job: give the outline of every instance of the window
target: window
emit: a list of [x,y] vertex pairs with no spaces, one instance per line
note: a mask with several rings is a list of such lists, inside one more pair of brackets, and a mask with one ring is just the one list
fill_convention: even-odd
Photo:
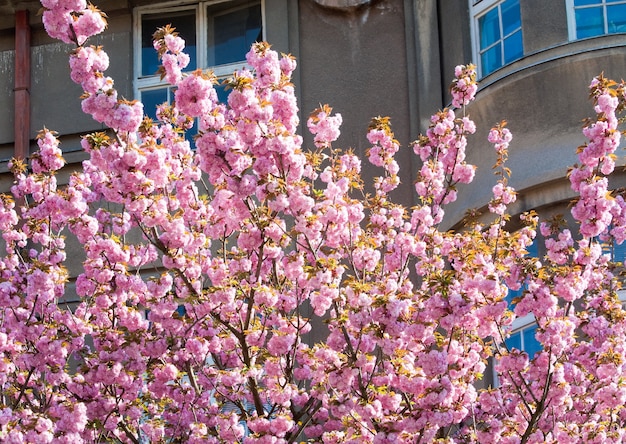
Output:
[[[522,317],[517,317],[509,328],[510,334],[504,341],[504,344],[509,351],[514,349],[528,353],[529,359],[533,359],[538,351],[542,351],[542,345],[536,338],[536,333],[538,326],[532,313]],[[505,299],[509,306],[509,310],[513,310],[515,306],[515,300],[521,297],[527,289],[527,285],[523,284],[520,289],[514,291],[510,289]],[[539,258],[539,251],[537,239],[527,248],[528,252],[527,256],[530,258]],[[496,387],[500,385],[499,373],[495,369],[495,364],[492,368],[493,386]],[[493,365],[496,362],[492,361]]]
[[603,254],[608,254],[610,257],[610,261],[614,263],[618,266],[622,266],[626,265],[626,242],[619,244],[611,239],[605,241],[601,241],[602,250]]
[[608,34],[626,32],[626,0],[567,0],[568,4],[568,17],[570,40],[580,39]]
[[[528,353],[530,360],[534,357],[535,353],[541,350],[541,345],[535,336],[537,326],[534,315],[530,314],[521,318],[516,318],[511,326],[513,333],[504,341],[509,349],[515,348]],[[522,296],[527,287],[525,284],[520,289],[515,291],[509,290],[506,300],[509,304],[509,309],[513,310],[515,304],[514,300]],[[528,248],[528,257],[537,258],[539,257],[538,243],[536,239]]]
[[535,336],[537,325],[535,322],[518,329],[507,338],[505,342],[508,348],[510,349],[514,348],[527,353],[530,359],[543,348]]
[[478,60],[480,75],[485,76],[501,67],[518,59],[523,56],[523,48],[520,5],[520,0],[489,1],[484,0],[474,3],[471,7],[475,56]]
[[[517,290],[509,290],[507,295],[505,299],[509,305],[509,307],[512,311],[515,305],[514,300],[522,296],[524,292],[527,288],[526,284],[524,284]],[[527,251],[527,256],[530,258],[539,258],[539,251],[537,239],[535,239],[532,244],[528,246]]]
[[[211,68],[218,78],[224,78],[245,65],[245,56],[254,42],[263,40],[263,14],[262,1],[242,0],[216,0],[181,6],[154,6],[137,8],[135,12],[135,96],[143,102],[147,115],[154,118],[156,106],[173,99],[173,88],[163,82],[158,74],[159,60],[152,44],[152,34],[160,27],[171,24],[185,41],[185,51],[190,55],[190,62],[185,71],[189,72],[199,68]],[[218,95],[222,100],[226,100],[226,92],[218,87]]]

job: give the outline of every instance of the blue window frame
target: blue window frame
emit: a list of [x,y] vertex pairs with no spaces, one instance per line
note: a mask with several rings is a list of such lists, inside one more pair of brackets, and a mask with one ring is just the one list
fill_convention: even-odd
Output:
[[499,68],[520,58],[524,55],[520,4],[520,0],[506,0],[494,2],[480,2],[472,9],[474,16],[476,54],[479,60],[480,71],[482,76],[486,76]]

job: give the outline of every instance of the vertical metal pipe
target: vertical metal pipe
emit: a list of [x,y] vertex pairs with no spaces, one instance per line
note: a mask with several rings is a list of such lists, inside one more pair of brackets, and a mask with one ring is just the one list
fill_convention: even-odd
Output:
[[29,155],[30,137],[30,99],[31,77],[30,57],[31,34],[29,23],[28,10],[21,10],[15,12],[15,80],[14,97],[15,101],[14,116],[14,129],[15,147],[14,158],[27,159]]

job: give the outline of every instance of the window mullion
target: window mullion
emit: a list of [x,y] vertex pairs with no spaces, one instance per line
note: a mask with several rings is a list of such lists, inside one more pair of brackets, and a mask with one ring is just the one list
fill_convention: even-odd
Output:
[[200,2],[198,6],[196,23],[197,29],[196,35],[197,43],[196,42],[198,66],[204,68],[208,67],[207,52],[208,52],[207,43],[208,38],[207,33],[207,4],[204,2]]
[[133,94],[135,99],[140,99],[140,86],[138,80],[140,76],[142,64],[141,55],[141,47],[142,15],[139,10],[135,10],[133,16],[133,69],[135,81],[133,83]]
[[502,40],[503,40],[513,35],[521,29],[521,27],[518,27],[508,34],[502,36]]
[[265,4],[265,0],[261,0],[261,18],[263,26],[262,29],[262,37],[263,41],[267,41],[267,35],[266,37],[267,28],[265,25],[266,21]]
[[570,41],[576,40],[577,36],[576,33],[576,29],[575,10],[573,0],[566,0],[566,4],[567,10],[566,9],[568,28],[568,37]]
[[484,48],[480,50],[479,49],[479,54],[483,54],[491,49],[501,43],[501,40],[499,40]]

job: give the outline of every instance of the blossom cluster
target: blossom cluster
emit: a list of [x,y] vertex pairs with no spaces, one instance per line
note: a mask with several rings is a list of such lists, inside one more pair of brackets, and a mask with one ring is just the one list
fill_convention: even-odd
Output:
[[458,65],[455,69],[455,78],[452,83],[450,90],[452,97],[452,106],[456,108],[460,108],[469,104],[473,99],[478,89],[478,86],[476,80],[476,69],[475,65],[470,64],[468,65]]
[[182,70],[187,67],[190,61],[190,56],[184,52],[185,41],[180,36],[175,33],[173,28],[168,25],[163,28],[159,28],[154,35],[154,42],[153,46],[161,60],[161,66],[160,71],[168,83],[174,85],[182,79]]
[[[502,122],[491,130],[488,140],[495,145],[497,179],[489,205],[493,222],[471,224],[458,233],[439,229],[447,204],[456,199],[456,187],[472,181],[476,167],[466,162],[465,150],[476,125],[463,112],[445,109],[433,115],[428,131],[412,145],[422,164],[415,184],[419,203],[410,209],[393,202],[400,167],[394,157],[400,148],[387,118],[374,118],[369,128],[367,160],[382,171],[369,195],[361,175],[362,161],[353,151],[336,148],[342,117],[323,105],[306,120],[314,146],[304,147],[291,77],[296,65],[291,55],[279,55],[266,43],[255,43],[246,57],[248,65],[225,82],[230,89],[227,103],[218,102],[215,76],[201,71],[185,73],[184,42],[170,26],[156,31],[154,46],[162,60],[164,78],[175,87],[176,103],[159,105],[155,120],[144,117],[141,104],[118,99],[112,80],[103,75],[110,61],[102,48],[87,47],[78,20],[87,15],[83,3],[63,0],[44,2],[52,35],[78,45],[70,57],[71,77],[85,89],[83,108],[110,129],[83,137],[87,161],[60,187],[57,181],[64,164],[55,134],[44,129],[29,163],[12,161],[15,182],[10,194],[0,195],[0,225],[5,253],[0,259],[0,441],[39,443],[290,443],[303,441],[328,443],[625,442],[626,317],[616,296],[612,266],[599,241],[625,236],[624,198],[609,191],[607,177],[618,136],[613,131],[626,101],[622,87],[599,78],[592,85],[598,119],[584,130],[589,140],[570,179],[581,196],[572,213],[580,220],[581,237],[531,213],[521,216],[519,231],[508,231],[509,207],[516,199],[505,164],[512,135]],[[532,357],[507,342],[514,320],[533,315],[541,350]],[[458,67],[452,90],[455,108],[469,106],[477,89],[472,65]],[[68,270],[66,248],[71,242],[84,248],[79,269]],[[478,388],[492,360],[499,384]],[[528,249],[543,238],[543,258],[529,258]],[[198,131],[193,139],[184,136],[196,120]],[[511,289],[521,293],[513,302],[506,300]]]
[[[441,206],[455,201],[457,196],[456,185],[471,183],[474,177],[476,166],[466,163],[467,136],[474,133],[476,129],[474,122],[467,116],[457,117],[452,109],[444,109],[431,117],[431,124],[426,133],[413,143],[414,152],[422,159],[422,164],[415,187],[417,193],[423,204],[419,214],[424,215],[428,213],[427,225],[435,225],[440,223],[443,218],[444,212]],[[461,65],[456,68],[455,72],[462,77],[454,82],[452,90],[455,97],[462,97],[463,103],[469,103],[473,100],[477,90],[475,79],[475,67],[471,65],[465,66]]]
[[[622,198],[615,198],[610,191],[607,175],[613,172],[615,166],[616,150],[620,143],[621,137],[621,132],[618,127],[619,120],[616,114],[620,106],[620,101],[624,96],[624,85],[618,85],[600,75],[591,82],[590,89],[598,119],[585,127],[583,132],[589,142],[579,148],[579,155],[580,165],[575,165],[569,174],[572,188],[580,194],[580,198],[572,210],[572,216],[581,223],[580,230],[583,235],[590,237],[601,236],[606,234],[610,228],[614,217],[621,220],[626,209]],[[619,224],[615,231],[620,231]]]
[[[510,175],[510,171],[505,165],[507,158],[509,145],[512,139],[512,134],[505,126],[507,122],[502,122],[492,129],[488,136],[488,141],[493,144],[497,155],[497,161],[494,167],[496,173],[500,178],[495,186],[492,188],[493,198],[489,204],[489,211],[501,217],[504,216],[509,205],[516,201],[516,194],[514,189],[508,185],[508,179]],[[503,223],[506,219],[501,219]]]
[[87,39],[102,32],[106,27],[106,21],[102,12],[97,9],[94,5],[89,4],[84,0],[45,0],[41,2],[44,9],[42,20],[47,33],[52,37],[69,44],[83,45]]

